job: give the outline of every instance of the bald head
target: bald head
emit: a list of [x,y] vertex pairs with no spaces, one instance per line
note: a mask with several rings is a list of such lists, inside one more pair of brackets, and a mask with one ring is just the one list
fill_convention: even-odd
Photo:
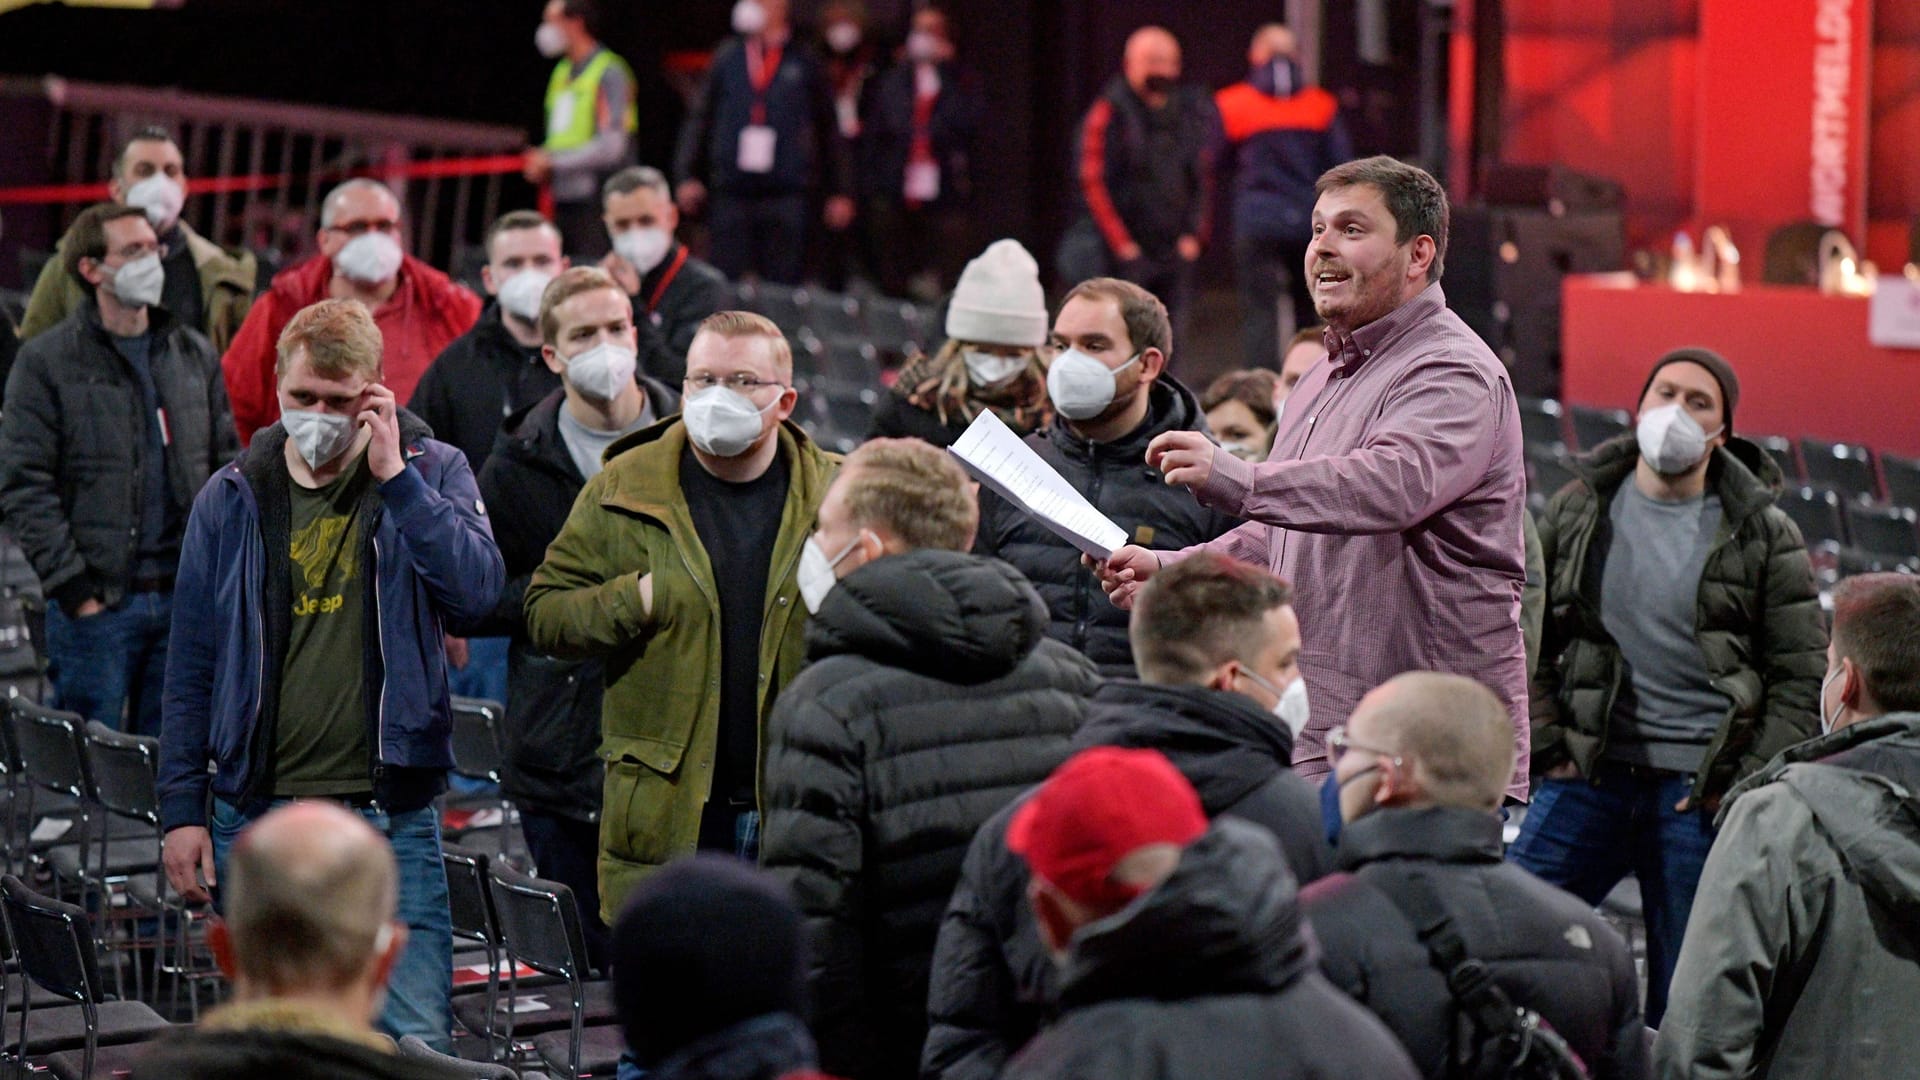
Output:
[[1127,40],[1123,56],[1123,76],[1135,93],[1148,99],[1164,99],[1168,91],[1181,76],[1181,50],[1177,39],[1165,29],[1157,26],[1147,26],[1134,31]]
[[1489,811],[1498,807],[1514,765],[1513,727],[1505,706],[1491,690],[1467,677],[1427,672],[1410,672],[1395,677],[1366,695],[1346,725],[1354,742],[1398,756],[1406,765],[1424,803]]
[[390,845],[363,818],[335,804],[313,801],[293,803],[269,812],[244,831],[233,848],[224,878],[226,923],[238,975],[270,994],[345,988],[365,978],[381,951],[381,929],[395,918],[397,869]]
[[1261,26],[1255,31],[1249,46],[1248,58],[1250,65],[1258,67],[1270,63],[1277,57],[1290,58],[1295,56],[1297,47],[1295,34],[1282,23],[1268,23]]

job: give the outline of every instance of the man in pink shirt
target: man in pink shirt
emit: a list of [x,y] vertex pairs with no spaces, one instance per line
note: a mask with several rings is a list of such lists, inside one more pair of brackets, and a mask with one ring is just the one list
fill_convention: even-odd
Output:
[[[1238,460],[1196,432],[1167,432],[1151,442],[1146,459],[1172,484],[1188,485],[1202,504],[1248,520],[1204,547],[1259,564],[1295,583],[1304,632],[1299,666],[1308,690],[1310,721],[1295,746],[1294,768],[1310,780],[1329,773],[1324,734],[1345,720],[1366,692],[1402,671],[1433,670],[1473,677],[1500,694],[1513,720],[1516,757],[1509,797],[1526,799],[1529,736],[1520,601],[1524,578],[1522,441],[1515,398],[1507,373],[1483,342],[1446,307],[1440,282],[1447,238],[1448,206],[1444,191],[1430,174],[1382,155],[1340,165],[1320,177],[1305,268],[1330,355],[1306,372],[1283,406],[1272,451],[1264,465]],[[1121,607],[1158,568],[1199,548],[1157,553],[1129,544],[1101,567],[1102,585]]]

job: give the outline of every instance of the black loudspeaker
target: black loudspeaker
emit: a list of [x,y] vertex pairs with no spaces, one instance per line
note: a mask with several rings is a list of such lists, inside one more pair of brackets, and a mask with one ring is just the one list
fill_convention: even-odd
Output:
[[1482,186],[1483,200],[1491,206],[1543,209],[1556,214],[1621,209],[1625,203],[1621,185],[1609,179],[1581,173],[1555,165],[1496,164],[1486,170]]
[[1534,397],[1558,397],[1560,377],[1560,285],[1566,274],[1618,271],[1626,268],[1624,216],[1617,210],[1555,214],[1547,210],[1465,205],[1453,209],[1443,282],[1451,308],[1481,336],[1509,368],[1517,394]]

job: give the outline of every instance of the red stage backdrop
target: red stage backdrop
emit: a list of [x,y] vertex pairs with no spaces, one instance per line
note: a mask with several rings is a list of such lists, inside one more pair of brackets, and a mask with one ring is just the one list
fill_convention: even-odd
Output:
[[1772,227],[1808,218],[1843,230],[1858,243],[1865,242],[1867,197],[1868,84],[1872,14],[1871,0],[1772,0],[1761,6],[1746,0],[1702,0],[1700,14],[1698,141],[1694,217],[1703,224],[1729,223],[1737,246],[1758,256]]

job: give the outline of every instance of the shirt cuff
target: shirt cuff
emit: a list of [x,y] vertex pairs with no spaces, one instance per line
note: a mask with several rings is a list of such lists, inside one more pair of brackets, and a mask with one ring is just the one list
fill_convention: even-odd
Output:
[[1209,476],[1205,483],[1195,490],[1196,497],[1202,505],[1239,517],[1246,517],[1243,509],[1249,497],[1254,480],[1254,465],[1221,448],[1216,448]]

